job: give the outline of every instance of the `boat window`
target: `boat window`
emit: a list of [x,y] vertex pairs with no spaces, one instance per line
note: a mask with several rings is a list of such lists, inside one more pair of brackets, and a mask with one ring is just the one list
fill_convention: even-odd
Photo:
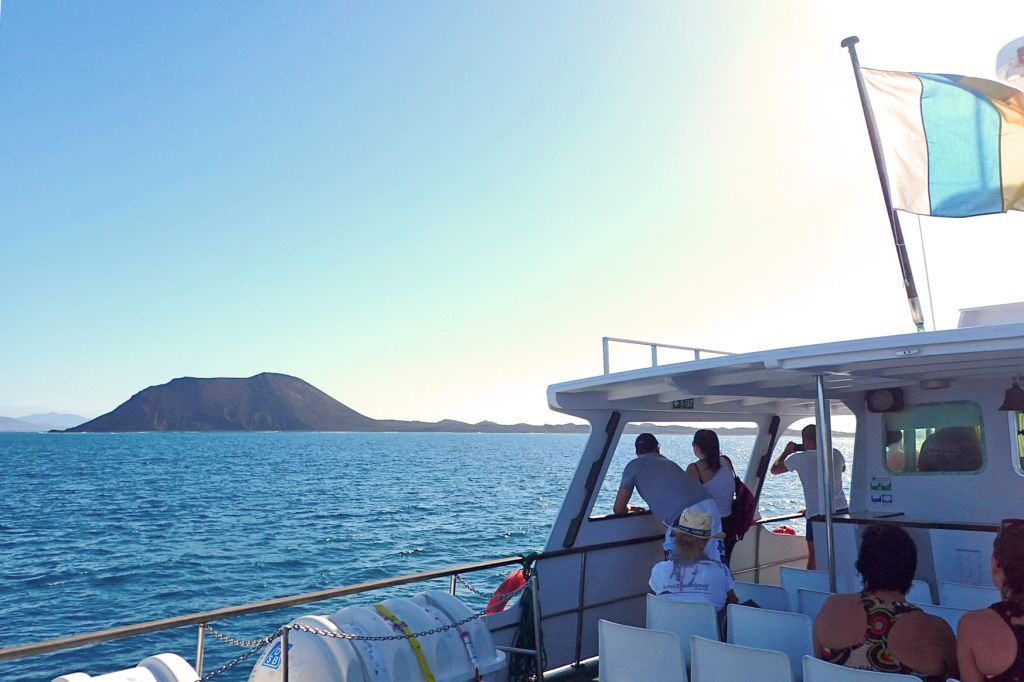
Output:
[[1014,460],[1018,473],[1024,474],[1024,412],[1009,412],[1011,439],[1014,446]]
[[885,413],[882,440],[886,467],[891,473],[904,474],[962,473],[979,471],[984,463],[984,441],[981,408],[970,400],[909,406],[901,412]]
[[[591,518],[599,518],[612,514],[623,471],[628,462],[635,458],[635,440],[638,434],[645,431],[654,433],[659,442],[661,453],[684,469],[695,460],[692,447],[693,433],[698,428],[712,428],[719,436],[721,452],[731,459],[740,477],[744,477],[750,457],[751,450],[757,431],[757,425],[753,423],[731,423],[727,426],[680,422],[676,423],[629,423],[620,438],[591,512]],[[629,504],[641,507],[649,507],[635,489]]]

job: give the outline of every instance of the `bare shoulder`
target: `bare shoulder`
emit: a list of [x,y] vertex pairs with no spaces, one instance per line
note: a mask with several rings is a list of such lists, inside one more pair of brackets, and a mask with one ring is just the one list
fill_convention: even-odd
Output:
[[963,615],[958,623],[957,632],[959,636],[965,639],[984,638],[990,636],[992,632],[1000,628],[1004,624],[1001,618],[993,609],[986,608],[969,612]]
[[955,640],[955,635],[952,628],[946,620],[938,616],[928,614],[921,610],[917,610],[904,615],[902,620],[908,625],[914,628],[920,636],[932,638],[939,641],[947,640],[950,641]]
[[822,620],[836,619],[839,620],[846,620],[853,613],[862,611],[859,594],[854,593],[852,594],[833,594],[827,598],[820,609],[818,618]]

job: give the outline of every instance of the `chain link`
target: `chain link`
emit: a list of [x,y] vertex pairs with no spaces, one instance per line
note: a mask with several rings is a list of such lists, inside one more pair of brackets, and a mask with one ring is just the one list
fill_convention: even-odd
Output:
[[[225,672],[250,657],[254,654],[261,650],[264,645],[263,643],[253,647],[249,650],[216,669],[202,676],[197,682],[205,682]],[[265,639],[269,642],[277,633]]]
[[234,646],[245,647],[252,647],[261,646],[270,642],[274,635],[248,640],[244,640],[235,638],[220,632],[208,624],[204,626],[205,631],[217,639]]
[[457,582],[464,586],[466,588],[472,593],[478,596],[489,599],[491,595],[486,594],[474,587],[470,584],[463,578],[461,574],[456,574],[455,577]]

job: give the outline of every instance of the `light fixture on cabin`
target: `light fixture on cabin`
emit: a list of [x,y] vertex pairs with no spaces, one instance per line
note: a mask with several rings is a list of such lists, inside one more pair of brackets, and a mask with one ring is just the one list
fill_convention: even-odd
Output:
[[924,379],[919,382],[920,388],[928,390],[947,389],[951,384],[951,380],[947,378],[933,378],[931,379]]
[[1000,411],[1011,411],[1024,412],[1024,391],[1018,382],[1017,378],[1013,378],[1011,387],[1006,390],[1004,397],[1004,401],[998,409]]
[[877,389],[866,392],[866,401],[869,412],[877,413],[896,412],[903,410],[904,406],[903,392],[901,388],[893,388],[889,389]]

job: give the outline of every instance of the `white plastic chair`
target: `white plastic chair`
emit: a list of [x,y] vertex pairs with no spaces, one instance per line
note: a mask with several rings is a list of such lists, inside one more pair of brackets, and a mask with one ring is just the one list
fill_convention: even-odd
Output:
[[920,678],[910,675],[860,670],[837,665],[806,655],[803,660],[803,682],[920,682]]
[[1001,600],[1000,591],[991,587],[981,587],[948,582],[942,582],[939,586],[939,605],[968,610],[983,609]]
[[741,582],[736,581],[734,585],[734,591],[741,602],[751,599],[763,608],[782,611],[790,610],[790,604],[788,595],[784,589],[780,586]]
[[646,628],[656,630],[670,632],[677,634],[685,666],[690,666],[690,638],[695,635],[715,640],[719,640],[717,614],[713,606],[707,603],[695,603],[679,602],[648,594],[647,599]]
[[728,608],[727,617],[728,642],[754,648],[775,650],[784,653],[790,661],[794,679],[799,681],[802,677],[802,656],[813,654],[812,633],[812,621],[804,614],[768,610],[731,604]]
[[930,586],[926,581],[918,579],[914,579],[906,596],[906,600],[918,604],[934,604]]
[[687,682],[688,678],[680,649],[679,638],[673,633],[628,626],[601,619],[599,623],[599,682]]
[[832,593],[800,588],[797,590],[798,612],[807,616],[813,622],[816,618],[820,610],[826,599],[831,596]]
[[749,680],[760,682],[793,682],[789,659],[785,655],[776,651],[764,650],[720,642],[695,636],[691,639],[691,673],[693,682],[713,682]]
[[781,585],[789,597],[791,611],[796,611],[798,607],[797,596],[797,589],[801,588],[815,590],[823,592],[830,592],[829,578],[827,571],[809,570],[786,566],[781,566],[780,571],[780,581]]
[[959,620],[968,611],[963,609],[931,604],[916,603],[915,605],[921,608],[925,613],[943,618],[956,633]]

